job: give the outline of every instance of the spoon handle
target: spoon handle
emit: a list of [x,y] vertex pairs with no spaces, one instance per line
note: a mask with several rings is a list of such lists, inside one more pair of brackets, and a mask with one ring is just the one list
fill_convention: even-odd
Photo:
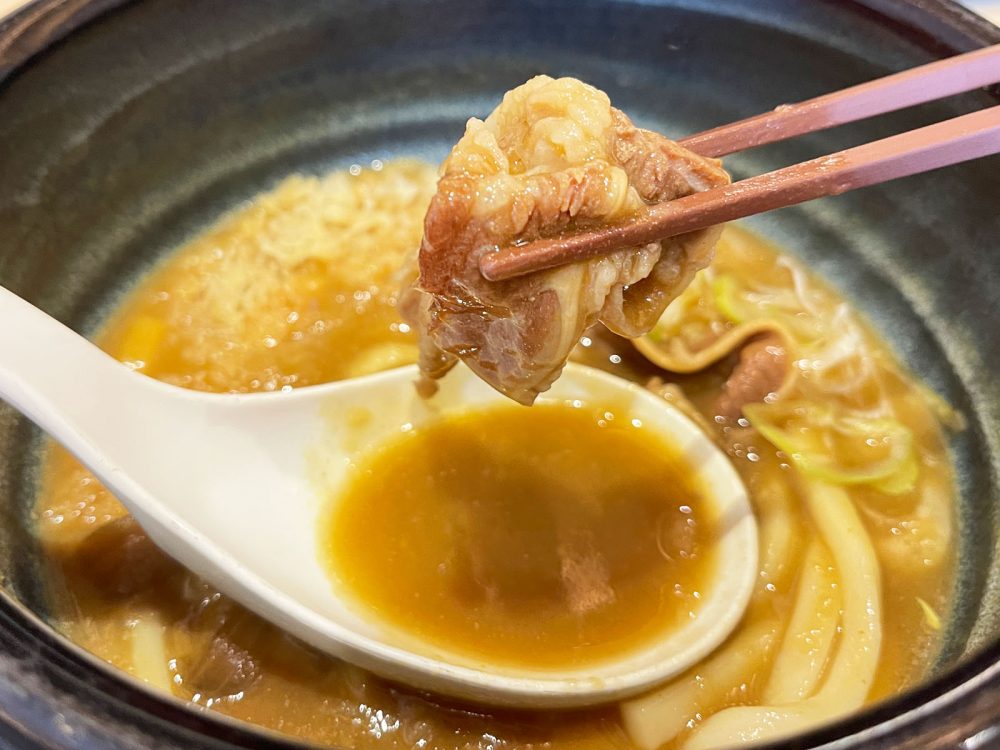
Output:
[[108,404],[119,404],[113,411],[117,414],[128,410],[123,408],[142,378],[102,351],[88,340],[5,288],[0,287],[0,318],[4,323],[0,328],[0,397],[76,453],[81,441],[90,443],[92,436],[105,434],[114,427],[109,421]]

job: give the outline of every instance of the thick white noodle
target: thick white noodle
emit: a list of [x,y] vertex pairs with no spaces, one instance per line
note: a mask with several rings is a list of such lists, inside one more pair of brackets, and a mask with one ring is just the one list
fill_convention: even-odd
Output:
[[880,558],[887,571],[905,571],[917,568],[926,569],[942,565],[947,559],[952,543],[954,521],[951,509],[949,488],[945,479],[929,471],[922,474],[919,498],[916,506],[901,514],[884,513],[874,506],[862,506],[862,511],[882,525],[897,527],[901,533],[885,534],[878,539],[877,544]]
[[798,567],[803,541],[797,531],[797,524],[792,523],[798,504],[787,483],[772,477],[765,477],[760,480],[753,493],[754,508],[759,527],[760,568],[759,593],[766,597],[764,592],[769,585],[779,590],[784,590],[790,586]]
[[[654,692],[621,704],[623,723],[633,743],[644,750],[652,750],[675,738],[699,713],[712,710],[725,700],[726,695],[746,681],[747,675],[759,671],[765,663],[768,652],[777,642],[779,627],[778,621],[768,618],[742,627],[721,649],[703,663]],[[782,589],[789,585],[795,570],[801,541],[796,535],[791,520],[796,512],[796,499],[791,496],[789,486],[781,480],[769,478],[758,484],[752,496],[759,520],[760,580],[750,606],[751,611],[768,609],[766,586],[770,585]]]
[[643,750],[654,750],[680,734],[700,711],[709,710],[723,701],[729,692],[762,666],[771,647],[776,643],[779,626],[777,620],[766,620],[747,625],[713,655],[694,669],[654,692],[622,704],[621,709],[624,728],[634,744]]
[[805,556],[793,612],[774,661],[769,679],[762,694],[762,703],[770,705],[784,705],[808,698],[814,693],[822,677],[837,635],[842,599],[838,585],[838,577],[829,553],[821,542],[814,539]]
[[843,488],[819,483],[809,483],[807,490],[807,502],[822,539],[832,553],[840,576],[843,600],[842,633],[836,654],[820,690],[812,697],[789,706],[742,706],[726,709],[708,718],[692,735],[684,745],[684,750],[709,750],[754,742],[773,740],[828,722],[860,707],[871,688],[877,667],[882,636],[881,617],[881,591],[878,561],[870,539],[847,492]]
[[131,633],[131,649],[132,665],[135,675],[143,681],[168,693],[172,693],[172,681],[168,666],[167,651],[165,641],[166,627],[157,615],[151,613],[139,615],[130,625]]

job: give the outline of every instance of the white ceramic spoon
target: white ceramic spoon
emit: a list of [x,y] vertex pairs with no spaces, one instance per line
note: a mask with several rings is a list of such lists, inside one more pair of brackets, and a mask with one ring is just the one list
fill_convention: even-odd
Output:
[[316,647],[389,678],[462,698],[510,705],[565,706],[592,704],[636,693],[681,672],[721,644],[742,616],[757,574],[757,529],[744,487],[728,460],[696,426],[664,401],[626,380],[571,364],[544,399],[630,405],[631,414],[681,448],[715,500],[723,532],[718,553],[718,573],[707,587],[698,617],[660,641],[608,661],[583,668],[525,670],[478,662],[426,645],[412,635],[378,621],[337,593],[321,561],[317,518],[337,496],[352,454],[393,434],[451,411],[507,402],[463,367],[454,369],[431,401],[420,400],[413,387],[416,370],[410,366],[357,379],[285,392],[247,395],[209,395],[167,385],[130,370],[66,327],[7,290],[0,288],[0,395],[74,453],[126,505],[155,543],[178,561],[260,615]]

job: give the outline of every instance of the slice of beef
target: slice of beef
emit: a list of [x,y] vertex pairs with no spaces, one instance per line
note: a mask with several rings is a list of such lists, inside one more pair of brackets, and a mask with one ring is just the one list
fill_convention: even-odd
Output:
[[504,282],[483,280],[478,267],[482,255],[513,243],[628,219],[651,203],[670,200],[728,183],[729,179],[718,161],[699,157],[658,134],[638,128],[599,91],[579,81],[540,76],[506,94],[501,105],[484,121],[472,119],[448,159],[425,220],[425,232],[418,259],[419,277],[403,299],[403,311],[421,333],[421,368],[426,378],[439,378],[461,359],[489,384],[520,403],[529,404],[558,377],[573,347],[585,329],[598,320],[620,335],[636,337],[651,329],[667,305],[710,260],[720,228],[704,230],[637,248],[623,248],[606,256]]
[[764,401],[770,394],[777,393],[781,388],[787,373],[788,365],[785,345],[781,337],[775,334],[770,334],[752,340],[742,348],[738,363],[724,385],[715,406],[715,413],[730,420],[737,420],[742,414],[742,410],[745,405]]
[[158,591],[166,590],[183,576],[183,569],[152,542],[132,516],[124,516],[99,526],[83,540],[65,563],[75,578],[85,580],[101,598],[113,601],[124,600],[137,595],[154,594]]

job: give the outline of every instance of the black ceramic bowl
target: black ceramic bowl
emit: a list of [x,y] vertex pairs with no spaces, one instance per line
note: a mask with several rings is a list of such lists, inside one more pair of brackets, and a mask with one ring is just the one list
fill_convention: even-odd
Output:
[[[406,153],[439,160],[471,114],[484,114],[506,90],[538,72],[574,75],[600,86],[639,123],[677,136],[1000,40],[1000,31],[950,2],[755,0],[432,0],[409,2],[386,0],[38,0],[0,26],[0,282],[70,324],[86,332],[146,268],[226,210],[294,171],[319,172],[355,161]],[[970,417],[970,427],[951,444],[961,477],[961,564],[945,647],[926,684],[907,694],[784,747],[1000,747],[1000,445],[1000,307],[1000,158],[995,157],[753,219],[750,224],[805,258],[867,313],[911,367]],[[286,747],[284,741],[155,695],[49,630],[29,518],[38,432],[8,409],[0,417],[0,746],[90,748]],[[996,103],[995,93],[980,92],[734,157],[727,164],[739,177]]]

